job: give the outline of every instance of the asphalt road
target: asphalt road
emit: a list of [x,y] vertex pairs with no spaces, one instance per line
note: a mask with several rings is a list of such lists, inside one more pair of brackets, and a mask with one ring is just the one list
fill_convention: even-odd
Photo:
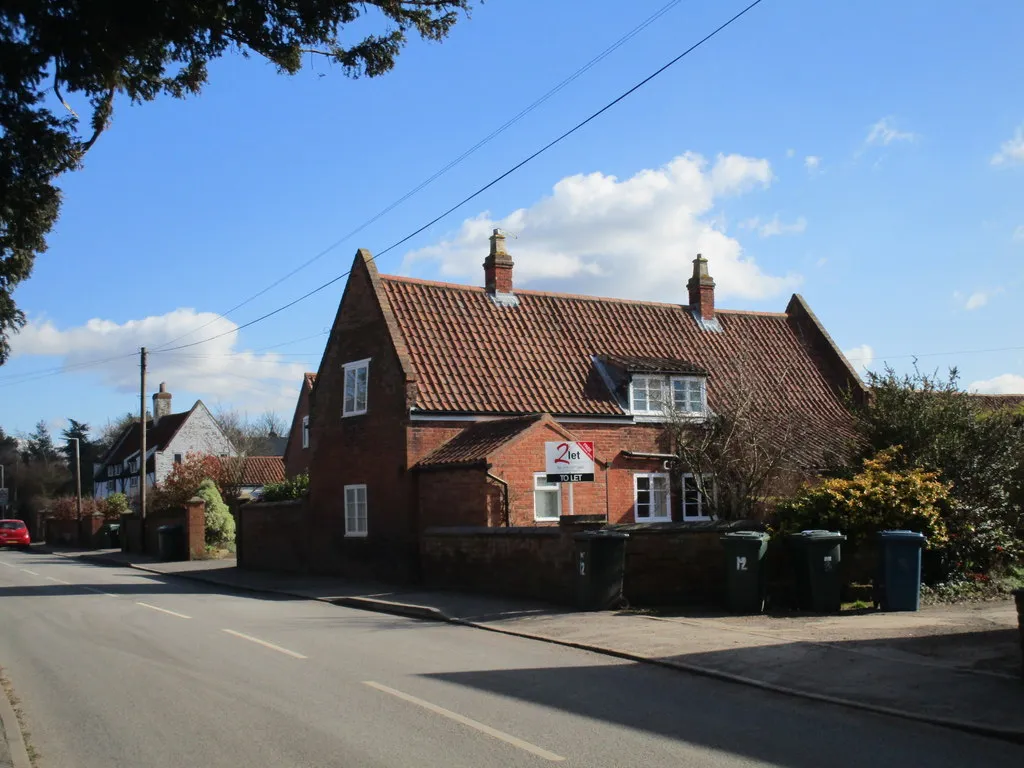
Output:
[[566,648],[452,625],[426,623],[311,602],[226,593],[187,580],[163,579],[134,570],[90,565],[55,556],[0,550],[0,663],[23,704],[40,768],[128,768],[338,766],[357,768],[376,766],[537,766],[552,764],[605,767],[712,766],[894,766],[1022,766],[1024,747],[940,729],[809,702]]

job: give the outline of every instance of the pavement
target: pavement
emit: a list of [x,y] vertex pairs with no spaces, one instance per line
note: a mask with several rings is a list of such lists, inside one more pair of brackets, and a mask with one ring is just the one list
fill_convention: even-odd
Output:
[[[423,621],[267,592],[247,591],[118,564],[102,568],[75,556],[1,551],[0,556],[0,662],[20,701],[38,768],[137,768],[301,766],[392,767],[415,765],[473,766],[535,766],[549,763],[610,768],[622,766],[740,768],[759,766],[817,768],[825,757],[830,766],[888,768],[925,764],[931,768],[1020,766],[1021,746],[1008,742],[801,699],[695,675],[669,674],[653,665],[442,621]],[[501,607],[481,599],[473,607]],[[206,577],[226,569],[209,566]]]
[[776,692],[964,730],[1024,744],[1024,684],[1015,606],[1011,600],[961,606],[935,606],[911,613],[862,612],[837,616],[735,616],[705,612],[672,616],[629,611],[580,613],[545,604],[447,591],[410,589],[331,578],[238,570],[234,560],[163,563],[115,550],[83,553],[64,550],[63,555],[136,568],[164,576],[183,577],[237,590],[272,593],[415,618],[447,622],[686,671]]

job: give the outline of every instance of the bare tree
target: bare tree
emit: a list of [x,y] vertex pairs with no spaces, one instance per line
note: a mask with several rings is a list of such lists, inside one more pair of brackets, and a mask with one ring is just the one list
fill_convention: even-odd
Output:
[[250,419],[247,413],[229,409],[220,409],[215,413],[215,418],[222,430],[232,443],[239,455],[249,456],[268,455],[272,453],[273,439],[281,436],[286,428],[283,420],[276,412],[267,411],[255,419]]
[[[705,417],[695,418],[667,410],[667,430],[672,452],[679,469],[690,474],[711,515],[720,519],[749,519],[761,517],[773,498],[791,492],[824,461],[813,458],[816,449],[809,447],[809,434],[820,431],[821,427],[813,427],[803,415],[755,386],[748,361],[741,359],[738,363],[738,374],[728,392]],[[788,371],[777,383],[779,389],[784,389]]]

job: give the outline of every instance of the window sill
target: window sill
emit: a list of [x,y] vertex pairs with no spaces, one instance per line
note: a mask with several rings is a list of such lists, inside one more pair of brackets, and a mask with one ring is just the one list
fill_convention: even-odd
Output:
[[552,522],[556,523],[560,521],[560,517],[547,517],[549,518],[535,517],[533,522],[543,522],[548,523]]
[[346,532],[344,535],[345,538],[367,538],[368,535],[367,532]]
[[634,518],[636,524],[657,523],[661,523],[672,522],[671,517],[653,517],[651,518]]
[[707,420],[707,413],[678,413],[673,415],[648,413],[641,413],[634,412],[630,414],[636,423],[667,423],[674,417],[683,421],[699,423]]
[[347,413],[343,412],[342,417],[343,419],[355,416],[365,415],[368,411],[364,409],[364,410],[348,412]]

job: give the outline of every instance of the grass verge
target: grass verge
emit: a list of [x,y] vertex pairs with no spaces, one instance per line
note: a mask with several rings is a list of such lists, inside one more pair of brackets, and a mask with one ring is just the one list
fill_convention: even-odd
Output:
[[31,734],[27,729],[24,711],[20,704],[20,700],[15,693],[12,685],[5,673],[4,669],[0,666],[0,686],[3,690],[15,713],[17,720],[17,725],[20,729],[27,753],[32,766],[38,765],[38,753],[35,748],[31,739]]

